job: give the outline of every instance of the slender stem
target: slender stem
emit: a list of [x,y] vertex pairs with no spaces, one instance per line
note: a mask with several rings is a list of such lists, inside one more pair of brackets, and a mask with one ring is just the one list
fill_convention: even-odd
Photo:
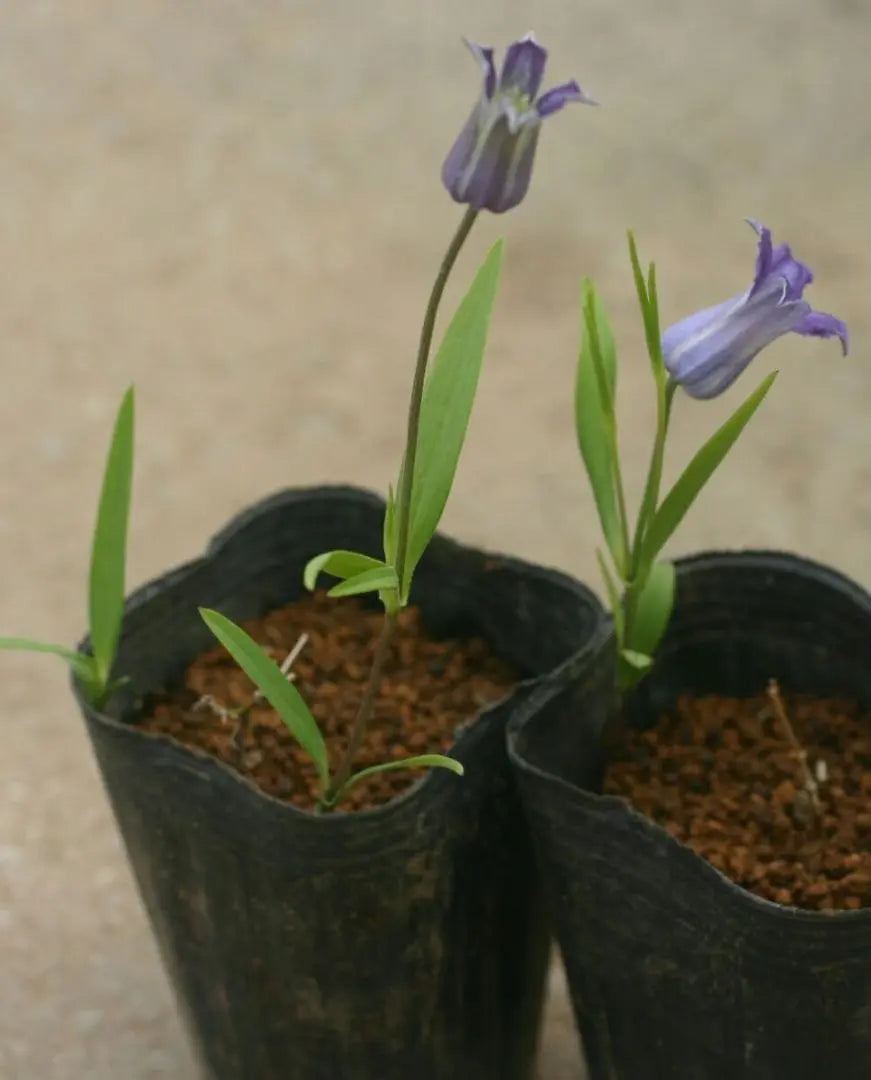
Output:
[[354,762],[361,746],[380,686],[384,667],[396,622],[396,615],[392,613],[385,613],[380,636],[367,683],[359,705],[350,737],[340,764],[323,798],[323,804],[330,806],[349,779]]
[[399,586],[401,603],[406,592],[404,579],[407,563],[412,488],[417,448],[421,407],[426,371],[438,309],[449,274],[478,214],[477,210],[470,206],[465,213],[440,265],[427,306],[422,326],[409,407],[406,446],[396,506],[397,520],[397,538],[395,567]]
[[[447,280],[478,213],[476,209],[468,207],[445,253],[434,282],[423,320],[409,405],[406,443],[396,507],[397,519],[397,535],[395,567],[399,588],[399,603],[403,605],[406,591],[404,580],[408,559],[411,496],[426,372],[438,310]],[[383,669],[396,623],[396,611],[387,610],[385,614],[381,633],[367,684],[360,702],[348,744],[338,769],[323,798],[323,805],[328,808],[347,782],[367,729],[382,678]]]
[[619,456],[619,447],[615,420],[610,425],[611,454],[612,458],[615,490],[616,490],[618,515],[620,519],[623,552],[628,564],[621,568],[621,572],[625,573],[627,569],[631,572],[631,551],[629,545],[629,533],[627,508]]
[[631,567],[635,572],[639,567],[645,531],[650,519],[655,511],[658,500],[664,461],[665,446],[671,414],[671,408],[677,384],[669,377],[658,401],[657,431],[640,512],[638,517],[631,555]]
[[642,560],[646,530],[657,506],[664,462],[664,454],[673,400],[677,384],[669,378],[658,397],[657,431],[651,456],[651,460],[629,560],[629,580],[624,583],[623,612],[624,641],[629,641],[633,624],[638,590],[641,584]]

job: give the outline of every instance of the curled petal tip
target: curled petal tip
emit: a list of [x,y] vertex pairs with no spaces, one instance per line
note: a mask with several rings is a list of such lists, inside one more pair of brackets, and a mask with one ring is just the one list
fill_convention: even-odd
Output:
[[492,47],[481,45],[463,37],[464,43],[477,62],[484,78],[485,94],[488,99],[493,97],[496,87],[496,73],[494,61],[494,51]]
[[536,105],[537,114],[542,118],[558,111],[570,102],[577,102],[590,105],[599,105],[596,101],[589,97],[573,79],[548,91],[540,97]]
[[847,356],[849,348],[849,334],[846,324],[840,319],[830,314],[814,311],[809,311],[796,328],[797,332],[803,335],[827,338],[837,337],[840,341],[843,356]]

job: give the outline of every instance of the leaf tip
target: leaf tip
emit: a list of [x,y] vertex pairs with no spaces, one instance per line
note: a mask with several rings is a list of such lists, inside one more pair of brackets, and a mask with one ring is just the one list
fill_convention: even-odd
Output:
[[320,568],[319,563],[319,557],[315,556],[306,564],[303,574],[303,583],[305,588],[309,591],[313,591],[315,587]]

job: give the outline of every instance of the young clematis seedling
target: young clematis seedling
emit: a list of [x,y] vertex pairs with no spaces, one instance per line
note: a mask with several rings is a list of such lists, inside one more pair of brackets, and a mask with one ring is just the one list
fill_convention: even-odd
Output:
[[[202,611],[203,618],[278,711],[321,770],[322,810],[335,806],[352,783],[381,769],[438,766],[462,773],[461,764],[450,758],[434,754],[388,762],[351,775],[376,699],[398,612],[408,603],[414,571],[437,529],[453,482],[473,406],[502,260],[502,240],[492,247],[450,323],[428,371],[436,318],[447,279],[481,209],[499,214],[517,205],[528,191],[540,122],[570,101],[590,101],[573,81],[560,86],[537,98],[547,54],[529,35],[509,47],[498,81],[493,63],[493,49],[469,45],[484,70],[484,93],[445,161],[441,176],[451,196],[467,207],[439,268],[424,314],[409,403],[405,449],[395,490],[389,490],[383,530],[383,557],[346,550],[325,551],[310,560],[304,571],[304,586],[313,590],[321,573],[340,579],[328,592],[333,598],[376,592],[386,612],[372,667],[347,746],[334,775],[329,776],[322,737],[312,735],[313,718],[297,692],[281,688],[279,668],[240,629],[215,612]],[[261,679],[268,679],[282,705],[276,704]]]
[[727,390],[763,348],[787,332],[839,338],[846,354],[847,326],[834,316],[813,311],[802,295],[814,275],[793,256],[788,245],[773,246],[769,230],[751,221],[760,239],[754,282],[744,294],[685,318],[661,335],[654,265],[643,275],[631,233],[630,255],[657,396],[657,427],[644,494],[631,538],[620,466],[615,405],[617,359],[613,336],[604,309],[589,280],[584,285],[582,342],[576,380],[576,426],[580,449],[591,483],[610,559],[597,552],[613,615],[618,646],[618,688],[629,690],[652,665],[655,652],[668,624],[674,600],[674,566],[658,558],[664,546],[765,397],[777,373],[770,374],[696,454],[665,497],[659,499],[667,433],[675,391],[680,386],[694,399],[712,398]]
[[112,681],[112,672],[123,615],[126,548],[132,482],[135,392],[131,386],[124,396],[117,415],[105,469],[92,545],[89,584],[89,620],[91,653],[79,652],[60,645],[13,637],[0,637],[0,649],[19,650],[54,654],[67,662],[82,686],[89,701],[96,707],[101,707],[121,680]]

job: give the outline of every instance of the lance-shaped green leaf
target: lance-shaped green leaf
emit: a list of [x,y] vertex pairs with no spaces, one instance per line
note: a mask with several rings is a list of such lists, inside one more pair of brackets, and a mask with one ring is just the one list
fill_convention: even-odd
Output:
[[395,568],[382,564],[370,569],[365,570],[332,587],[328,592],[328,596],[336,598],[363,594],[369,592],[378,592],[382,590],[398,590],[398,581]]
[[219,612],[210,609],[200,608],[200,614],[211,631],[276,711],[289,730],[313,760],[323,787],[327,786],[329,778],[328,756],[325,743],[316,721],[299,692],[268,654],[240,627]]
[[410,769],[440,767],[451,771],[460,776],[464,775],[464,768],[461,763],[454,759],[440,754],[426,754],[374,765],[363,769],[351,776],[344,786],[336,794],[331,803],[338,803],[352,786],[365,779],[380,772],[391,771],[399,769]]
[[65,661],[72,669],[78,678],[88,686],[92,686],[96,679],[94,658],[61,645],[41,642],[26,638],[16,637],[0,637],[0,649],[12,651],[26,651],[54,655]]
[[634,237],[630,230],[628,237],[631,264],[643,322],[648,353],[657,384],[664,382],[666,376],[661,349],[661,340],[655,270],[654,264],[650,264],[646,282],[642,271]]
[[126,393],[118,411],[105,469],[92,546],[89,585],[89,612],[91,645],[95,661],[98,684],[104,687],[108,684],[118,642],[123,614],[126,553],[132,479],[134,424],[134,391],[132,386]]
[[637,653],[653,658],[669,622],[674,605],[675,583],[675,572],[673,564],[667,561],[661,561],[654,564],[644,582],[634,603],[631,639],[624,642],[627,648]]
[[773,371],[697,453],[676,482],[655,513],[650,523],[644,545],[644,560],[648,565],[661,550],[679,524],[707,481],[725,457],[767,394],[778,373]]
[[411,499],[408,548],[403,592],[407,591],[415,567],[435,532],[442,515],[454,478],[474,402],[502,260],[503,243],[500,239],[492,247],[449,325],[441,345],[432,363],[423,391]]
[[309,560],[304,570],[304,584],[307,589],[314,590],[320,572],[324,572],[341,579],[349,579],[368,570],[381,568],[385,565],[381,560],[355,552],[344,550],[333,550],[318,555]]
[[627,554],[623,549],[612,458],[613,441],[609,434],[610,426],[615,423],[614,410],[617,364],[615,343],[607,315],[591,281],[587,279],[583,283],[582,302],[582,336],[575,385],[575,425],[578,444],[590,482],[606,542],[619,572],[625,573]]
[[654,368],[654,373],[663,378],[667,375],[662,355],[660,321],[658,303],[658,294],[655,263],[651,262],[649,266],[647,285],[648,307],[648,317],[650,324],[650,334],[647,342],[650,358]]

